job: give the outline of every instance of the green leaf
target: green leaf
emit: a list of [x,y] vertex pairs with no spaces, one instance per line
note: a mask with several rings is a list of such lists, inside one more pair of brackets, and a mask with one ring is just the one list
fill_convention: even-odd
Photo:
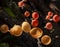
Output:
[[0,43],[0,47],[8,47],[10,46],[6,43]]
[[16,17],[14,13],[12,12],[10,8],[6,7],[4,9],[8,14],[10,16],[15,18]]

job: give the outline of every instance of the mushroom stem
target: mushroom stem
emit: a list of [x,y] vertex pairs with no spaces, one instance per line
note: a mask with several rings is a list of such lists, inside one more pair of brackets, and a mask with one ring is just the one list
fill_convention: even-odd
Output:
[[43,47],[41,45],[41,41],[38,39],[40,38],[37,39],[38,43],[37,41],[38,47]]

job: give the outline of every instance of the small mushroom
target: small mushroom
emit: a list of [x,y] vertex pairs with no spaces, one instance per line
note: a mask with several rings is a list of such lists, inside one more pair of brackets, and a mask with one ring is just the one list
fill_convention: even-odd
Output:
[[8,25],[4,24],[2,25],[1,25],[0,29],[2,33],[7,33],[9,29]]
[[21,36],[22,32],[23,32],[21,27],[18,25],[14,25],[10,30],[10,34],[16,36]]
[[45,36],[42,36],[41,41],[41,43],[45,45],[49,45],[51,42],[51,37],[47,35],[43,35]]
[[31,28],[30,24],[27,22],[23,22],[22,25],[22,30],[27,33],[30,32]]
[[43,33],[42,29],[36,27],[31,29],[30,34],[33,38],[37,39],[41,37],[43,34]]

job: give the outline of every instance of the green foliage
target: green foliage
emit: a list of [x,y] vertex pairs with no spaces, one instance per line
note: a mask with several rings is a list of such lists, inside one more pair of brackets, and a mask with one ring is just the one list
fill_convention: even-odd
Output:
[[8,47],[10,46],[6,43],[0,43],[0,47]]
[[9,15],[13,17],[15,17],[14,13],[12,12],[10,8],[6,7],[4,9],[8,14]]

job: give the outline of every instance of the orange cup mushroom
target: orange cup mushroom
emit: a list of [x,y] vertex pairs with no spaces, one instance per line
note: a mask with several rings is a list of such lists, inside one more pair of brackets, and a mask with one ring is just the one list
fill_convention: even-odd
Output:
[[27,33],[29,33],[31,29],[31,25],[27,22],[23,22],[22,25],[22,30]]
[[49,30],[52,30],[53,26],[51,22],[50,22],[46,23],[46,24],[45,28]]
[[25,4],[24,1],[20,1],[19,3],[18,1],[18,7],[22,7],[26,5]]
[[46,18],[46,20],[50,20],[51,17],[47,15]]
[[45,36],[42,36],[41,41],[41,43],[45,45],[49,45],[51,42],[51,37],[47,35],[43,35]]
[[42,29],[36,27],[31,29],[30,34],[33,38],[37,39],[41,37],[43,34],[43,33]]
[[32,19],[31,25],[34,27],[38,26],[39,24],[38,20],[34,19],[33,21]]
[[34,19],[38,19],[39,17],[39,13],[37,12],[33,12],[32,15],[33,20]]
[[60,16],[56,15],[54,15],[52,19],[53,19],[54,22],[59,22],[60,18]]
[[25,17],[29,17],[30,16],[30,12],[29,11],[25,11],[24,15]]
[[0,29],[2,33],[7,33],[9,29],[8,25],[4,24],[2,25],[1,25]]
[[22,28],[18,25],[14,25],[10,30],[10,34],[16,36],[21,36],[23,31],[22,32]]
[[52,17],[53,16],[53,12],[49,11],[48,14],[48,16]]

